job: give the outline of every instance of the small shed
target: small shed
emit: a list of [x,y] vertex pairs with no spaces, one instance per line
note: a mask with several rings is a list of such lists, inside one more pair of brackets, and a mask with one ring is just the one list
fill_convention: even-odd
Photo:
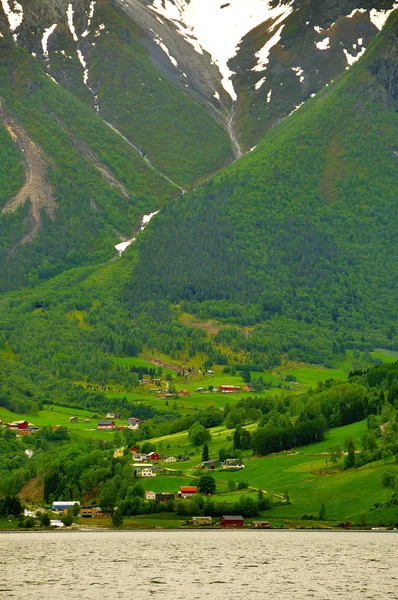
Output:
[[223,515],[220,520],[219,524],[225,527],[243,527],[244,525],[244,519],[242,516],[230,515]]
[[256,528],[269,528],[269,521],[252,521],[251,523],[251,527]]
[[78,417],[74,416],[72,416],[69,418],[69,422],[72,423],[77,423],[78,421]]
[[202,467],[203,469],[212,470],[219,468],[221,463],[219,459],[211,459],[206,461],[205,460],[202,464]]

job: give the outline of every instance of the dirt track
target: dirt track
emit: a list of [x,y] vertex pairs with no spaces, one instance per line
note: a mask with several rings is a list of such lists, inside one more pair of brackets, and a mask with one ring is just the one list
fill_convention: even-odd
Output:
[[21,152],[25,170],[25,184],[18,194],[5,205],[2,210],[3,213],[12,212],[30,200],[31,206],[30,216],[31,218],[31,230],[19,241],[19,245],[24,245],[31,241],[39,232],[41,225],[40,211],[44,210],[52,220],[57,205],[53,197],[53,191],[51,186],[47,179],[47,174],[48,166],[41,148],[30,139],[22,127],[16,124],[12,118],[4,111],[0,98],[0,118],[15,144]]

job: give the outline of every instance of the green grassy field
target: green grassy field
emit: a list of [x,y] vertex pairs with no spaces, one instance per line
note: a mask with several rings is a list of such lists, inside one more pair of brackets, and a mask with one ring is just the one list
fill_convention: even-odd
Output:
[[[96,429],[98,422],[102,417],[101,416],[97,419],[92,419],[93,413],[89,411],[78,409],[56,406],[48,406],[43,410],[39,411],[37,415],[29,415],[12,413],[6,409],[0,407],[0,419],[5,423],[20,420],[25,420],[40,427],[54,426],[58,425],[68,428],[72,437],[81,436],[88,439],[97,440],[97,439],[106,440],[112,439],[114,433],[107,431],[100,431]],[[70,423],[69,418],[73,416],[78,417],[78,423]],[[116,421],[116,424],[126,424],[126,421]],[[89,419],[89,423],[85,423],[83,419]]]
[[307,446],[298,447],[295,451],[304,454],[308,453],[315,454],[329,452],[330,448],[333,447],[339,446],[344,450],[344,441],[348,438],[353,438],[355,446],[359,447],[361,439],[367,431],[367,421],[365,420],[345,426],[331,429],[328,431],[326,439],[323,441]]

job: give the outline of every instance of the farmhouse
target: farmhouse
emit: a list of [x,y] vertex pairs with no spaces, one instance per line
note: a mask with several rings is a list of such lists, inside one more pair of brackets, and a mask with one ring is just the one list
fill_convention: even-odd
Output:
[[147,490],[145,493],[145,496],[146,500],[156,500],[156,493],[152,491]]
[[120,415],[119,413],[115,413],[111,412],[106,415],[106,419],[120,419]]
[[235,393],[240,391],[242,387],[238,386],[228,385],[220,385],[219,388],[219,392],[226,393]]
[[198,490],[197,486],[181,486],[177,496],[180,498],[189,498],[197,494]]
[[173,456],[171,456],[167,457],[164,461],[166,463],[173,463],[177,462],[177,458]]
[[240,462],[239,459],[227,459],[221,463],[221,465],[222,469],[227,470],[237,470],[245,468],[245,465]]
[[128,427],[132,429],[138,429],[141,423],[141,422],[138,418],[132,417],[131,416],[128,420]]
[[137,463],[142,463],[147,461],[147,456],[143,454],[133,452],[133,460]]
[[136,463],[131,466],[134,468],[134,476],[137,477],[155,477],[156,473],[154,465],[150,465],[138,463]]
[[242,516],[223,515],[220,520],[219,524],[225,527],[243,527],[244,525],[244,520]]
[[187,390],[180,390],[179,392],[179,396],[185,397],[189,397],[190,395],[189,391]]
[[98,424],[97,429],[102,430],[114,430],[115,428],[115,424],[113,420],[103,420],[105,421],[100,421]]

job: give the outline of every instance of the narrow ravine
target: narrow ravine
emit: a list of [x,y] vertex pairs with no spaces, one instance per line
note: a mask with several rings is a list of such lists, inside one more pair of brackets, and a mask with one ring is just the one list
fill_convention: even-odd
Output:
[[234,127],[235,109],[235,102],[232,106],[231,111],[229,115],[229,119],[227,124],[227,128],[230,139],[231,140],[233,149],[236,159],[238,159],[243,156],[244,153],[238,141],[236,136]]
[[153,170],[160,176],[167,181],[172,185],[176,187],[180,190],[182,194],[186,194],[186,190],[172,180],[166,175],[159,170],[148,158],[140,149],[136,146],[127,138],[115,127],[110,123],[103,119],[104,122],[116,133],[127,143],[138,152],[151,169]]

